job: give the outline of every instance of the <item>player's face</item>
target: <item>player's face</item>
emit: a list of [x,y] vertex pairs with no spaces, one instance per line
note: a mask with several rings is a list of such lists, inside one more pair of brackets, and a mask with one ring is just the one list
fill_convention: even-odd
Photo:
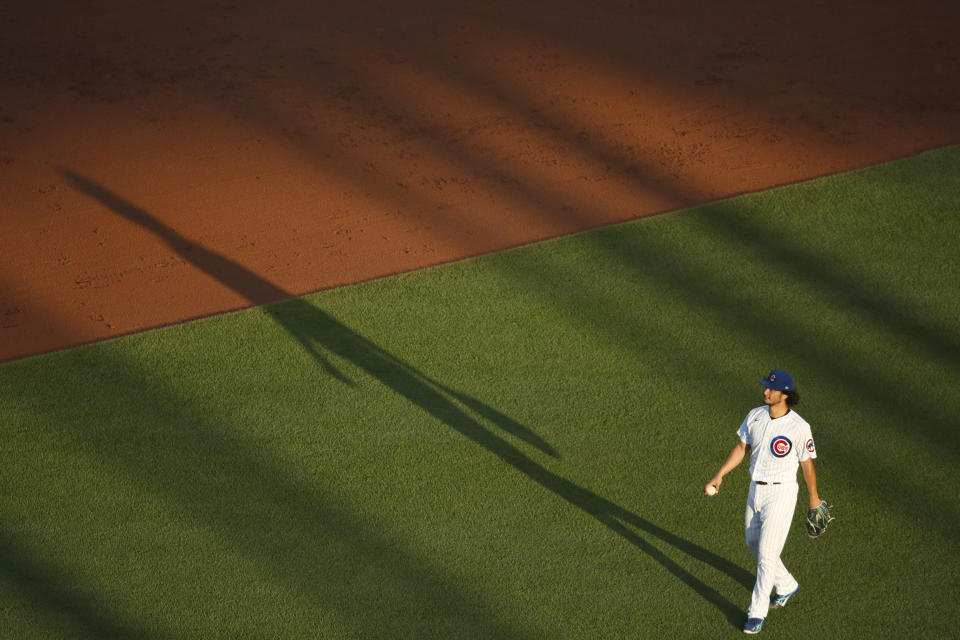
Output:
[[773,406],[778,405],[786,400],[786,395],[782,392],[764,387],[763,395],[765,404],[769,406]]

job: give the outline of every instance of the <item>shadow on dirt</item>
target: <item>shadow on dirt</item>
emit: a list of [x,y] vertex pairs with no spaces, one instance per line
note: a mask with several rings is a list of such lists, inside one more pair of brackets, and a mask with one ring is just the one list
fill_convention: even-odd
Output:
[[[178,234],[144,211],[83,176],[67,171],[62,172],[71,184],[118,215],[156,235],[184,259],[248,299],[252,304],[261,305],[280,300],[288,300],[267,310],[271,318],[310,353],[327,373],[346,385],[352,382],[323,354],[331,354],[351,363],[443,424],[447,425],[535,482],[592,517],[649,556],[671,574],[717,608],[733,626],[741,625],[744,615],[741,608],[650,543],[644,536],[655,537],[682,553],[721,572],[749,590],[753,584],[753,575],[738,565],[690,541],[664,530],[642,517],[550,471],[484,425],[471,412],[544,453],[556,457],[557,453],[530,429],[480,401],[449,388],[403,362],[304,300],[291,298],[289,294],[223,256],[199,246]],[[230,457],[243,477],[273,477],[278,484],[267,495],[295,494],[298,508],[291,516],[310,538],[322,532],[312,531],[314,518],[306,515],[324,507],[316,504],[317,498],[287,485],[279,469],[258,470],[237,442],[223,442],[218,435],[215,441],[195,443],[207,449],[235,451]],[[437,577],[424,577],[412,566],[405,574],[410,578],[409,588],[417,590],[416,582],[435,583]],[[190,474],[190,470],[171,460],[170,475]],[[458,596],[451,596],[446,604],[453,610],[462,609]],[[337,535],[346,540],[356,537],[356,531],[340,530]],[[195,518],[217,517],[204,511],[192,513]],[[247,550],[262,553],[258,545]]]

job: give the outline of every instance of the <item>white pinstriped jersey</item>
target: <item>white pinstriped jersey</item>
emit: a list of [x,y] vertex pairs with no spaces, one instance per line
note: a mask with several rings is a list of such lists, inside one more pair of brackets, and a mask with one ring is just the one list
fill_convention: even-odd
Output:
[[816,458],[816,451],[809,424],[793,410],[777,419],[771,419],[767,405],[753,409],[749,412],[738,430],[739,439],[751,447],[750,468],[751,479],[755,481],[790,483],[796,483],[797,479],[796,474],[799,463],[812,458]]

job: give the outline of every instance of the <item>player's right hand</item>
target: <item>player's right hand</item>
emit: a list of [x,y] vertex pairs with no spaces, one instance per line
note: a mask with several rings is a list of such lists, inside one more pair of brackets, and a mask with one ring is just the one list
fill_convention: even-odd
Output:
[[704,487],[704,493],[711,496],[710,489],[712,486],[718,493],[722,482],[722,478],[713,477]]

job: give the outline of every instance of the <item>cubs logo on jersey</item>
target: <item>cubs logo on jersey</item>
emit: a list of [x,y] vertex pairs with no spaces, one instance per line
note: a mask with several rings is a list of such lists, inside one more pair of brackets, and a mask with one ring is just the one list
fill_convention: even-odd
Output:
[[792,449],[792,443],[786,436],[777,436],[772,440],[770,449],[773,455],[778,458],[782,458],[789,454]]
[[811,437],[806,443],[806,448],[809,453],[815,453],[816,450],[815,447],[814,441]]

